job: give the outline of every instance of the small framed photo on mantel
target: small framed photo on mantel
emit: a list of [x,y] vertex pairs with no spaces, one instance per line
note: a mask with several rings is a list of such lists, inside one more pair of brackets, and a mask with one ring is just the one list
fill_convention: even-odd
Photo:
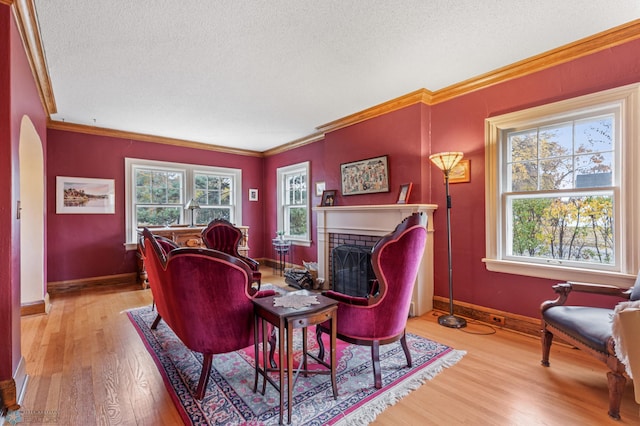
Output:
[[400,186],[400,187],[397,200],[397,204],[408,204],[408,202],[411,192],[413,184],[414,183],[408,183]]
[[335,206],[335,199],[337,192],[337,190],[324,190],[323,192],[320,206],[323,207]]

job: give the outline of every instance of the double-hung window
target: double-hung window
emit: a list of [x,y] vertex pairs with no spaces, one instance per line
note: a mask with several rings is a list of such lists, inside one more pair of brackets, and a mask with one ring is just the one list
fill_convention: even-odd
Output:
[[278,212],[277,217],[278,231],[283,233],[286,238],[298,244],[305,245],[310,245],[310,230],[308,180],[309,172],[309,162],[304,162],[277,169],[278,187]]
[[632,85],[492,118],[486,120],[487,186],[487,257],[485,261],[489,270],[556,279],[614,283],[624,285],[635,275],[640,264],[637,244],[640,226],[639,205],[640,175],[637,171],[640,160],[638,144],[638,85]]
[[[126,219],[128,244],[136,241],[138,229],[145,226],[167,226],[181,224],[205,225],[215,218],[222,218],[241,225],[241,199],[240,195],[241,181],[241,170],[226,168],[125,158],[126,177],[125,181],[126,195]],[[191,200],[195,200],[199,207],[195,209],[184,209]]]

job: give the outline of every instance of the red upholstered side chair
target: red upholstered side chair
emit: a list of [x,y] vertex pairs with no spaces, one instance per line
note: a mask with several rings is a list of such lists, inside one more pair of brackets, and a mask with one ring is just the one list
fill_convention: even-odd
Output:
[[[379,347],[400,340],[409,368],[412,364],[411,355],[406,342],[406,334],[405,330],[414,286],[426,243],[426,216],[422,213],[414,213],[397,226],[395,230],[381,239],[372,250],[371,263],[377,279],[367,297],[353,297],[329,290],[323,294],[339,301],[337,316],[337,338],[353,344],[370,346],[373,364],[374,384],[376,388],[382,388]],[[320,348],[319,357],[324,360],[324,349],[321,338],[322,333],[329,333],[327,322],[316,327],[317,338]]]
[[[140,266],[140,277],[142,280],[143,289],[149,287],[149,277],[147,274],[147,269],[143,259],[145,259],[143,247],[144,247],[144,238],[141,233],[138,240],[138,257],[141,261]],[[158,235],[154,235],[154,236],[162,248],[165,254],[170,252],[170,251],[179,247],[174,241],[162,236]]]
[[609,416],[615,419],[621,418],[619,412],[624,388],[626,383],[625,366],[616,356],[614,339],[612,335],[612,320],[614,309],[586,306],[565,305],[571,293],[586,293],[617,297],[618,301],[626,299],[631,301],[640,300],[640,273],[633,287],[627,290],[608,285],[568,282],[555,285],[553,289],[558,295],[557,299],[543,302],[541,306],[542,326],[542,365],[548,367],[551,344],[555,336],[586,352],[606,364],[610,370],[607,374],[609,394]]
[[250,267],[253,272],[253,282],[258,283],[258,289],[261,281],[261,274],[259,271],[259,263],[253,259],[242,255],[238,251],[238,247],[242,237],[242,231],[225,219],[213,219],[202,232],[202,238],[207,248],[217,250],[229,254],[242,260]]
[[143,248],[150,280],[152,284],[151,289],[157,306],[158,316],[150,328],[155,329],[162,319],[189,349],[203,354],[203,366],[195,394],[196,399],[202,399],[205,393],[214,354],[227,353],[253,345],[254,337],[253,331],[254,323],[252,298],[273,295],[274,291],[257,292],[251,285],[252,271],[245,263],[234,257],[218,251],[202,248],[180,248],[165,254],[158,241],[146,227],[143,232],[144,244]]

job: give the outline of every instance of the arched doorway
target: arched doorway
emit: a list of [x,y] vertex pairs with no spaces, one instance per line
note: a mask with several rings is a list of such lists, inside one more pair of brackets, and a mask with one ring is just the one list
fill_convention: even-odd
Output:
[[21,302],[23,309],[30,306],[29,313],[44,312],[48,303],[45,294],[45,217],[44,162],[42,144],[39,136],[31,120],[25,114],[21,122],[19,147],[20,181],[20,216]]

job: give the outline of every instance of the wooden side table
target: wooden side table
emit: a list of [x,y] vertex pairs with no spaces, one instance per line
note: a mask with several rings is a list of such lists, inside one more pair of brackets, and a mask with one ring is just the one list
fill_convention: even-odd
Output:
[[[261,374],[263,378],[262,394],[265,394],[267,381],[273,385],[280,393],[280,412],[279,421],[282,425],[284,406],[284,377],[286,372],[287,380],[288,422],[291,423],[292,404],[293,370],[293,330],[301,327],[303,336],[302,361],[296,375],[301,372],[306,376],[310,374],[329,374],[331,378],[334,399],[337,399],[336,364],[336,327],[337,301],[319,294],[315,294],[307,290],[300,290],[281,295],[272,296],[264,298],[253,299],[255,317],[254,338],[255,370],[254,392],[257,392],[258,378]],[[307,327],[325,322],[330,320],[330,360],[329,364],[307,352]],[[278,362],[279,382],[277,383],[268,375],[268,371],[277,371],[267,367],[267,322],[278,328]],[[303,296],[315,296],[319,303],[299,308],[291,308],[279,306],[274,306],[274,299],[282,297],[295,297],[296,295]],[[326,370],[308,370],[307,356],[328,368]],[[262,330],[262,368],[259,362],[259,335],[260,325]],[[286,332],[286,347],[285,344],[285,330]]]

